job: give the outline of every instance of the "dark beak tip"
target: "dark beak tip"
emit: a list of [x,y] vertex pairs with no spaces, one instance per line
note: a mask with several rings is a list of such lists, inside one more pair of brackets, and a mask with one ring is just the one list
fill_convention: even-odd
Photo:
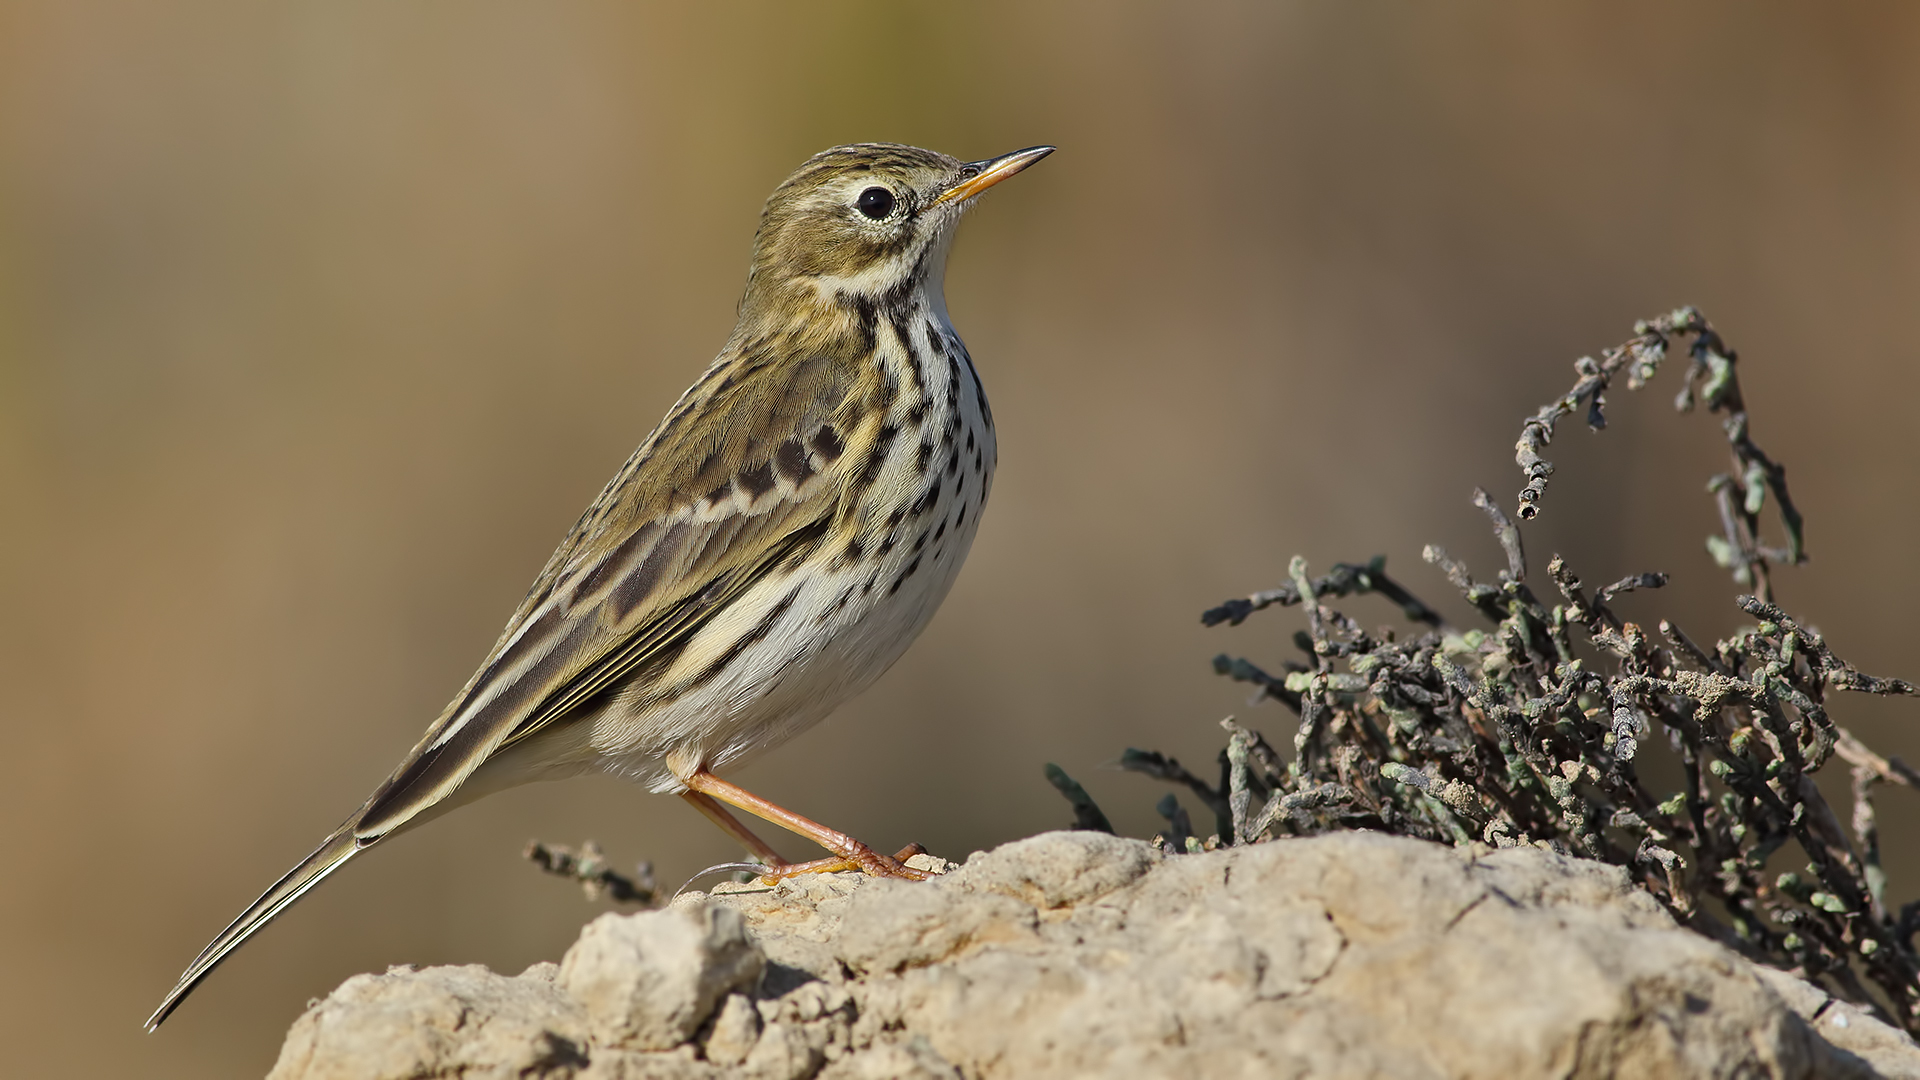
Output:
[[986,159],[967,163],[967,168],[979,171],[983,171],[997,165],[1017,159],[1023,161],[1025,165],[1034,164],[1055,152],[1058,147],[1051,145],[1036,145]]
[[954,201],[964,202],[1006,179],[1021,172],[1053,152],[1056,148],[1049,144],[1027,148],[984,160],[969,163],[963,167],[960,178],[934,200],[936,204]]

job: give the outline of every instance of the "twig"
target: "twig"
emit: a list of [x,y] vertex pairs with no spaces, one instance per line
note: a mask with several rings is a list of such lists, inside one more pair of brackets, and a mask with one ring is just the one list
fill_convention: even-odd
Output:
[[1507,561],[1506,579],[1517,583],[1526,581],[1526,562],[1519,531],[1484,489],[1476,487],[1473,491],[1473,503],[1488,515]]
[[618,873],[607,862],[599,845],[593,840],[586,840],[577,852],[570,848],[534,840],[529,842],[522,855],[544,871],[579,883],[588,899],[597,901],[603,894],[616,902],[651,905],[658,896],[651,862],[641,862],[634,877],[630,878]]
[[[1338,562],[1329,574],[1314,581],[1311,590],[1315,596],[1343,596],[1374,592],[1400,606],[1406,619],[1438,627],[1444,622],[1439,615],[1384,572],[1385,558],[1383,554],[1363,565]],[[1237,626],[1253,613],[1272,605],[1291,606],[1300,603],[1301,591],[1292,583],[1229,601],[1202,613],[1202,624],[1210,627],[1224,623]]]
[[1217,831],[1224,837],[1232,832],[1231,811],[1224,791],[1216,788],[1188,771],[1176,758],[1160,753],[1128,748],[1122,755],[1119,762],[1121,768],[1146,775],[1160,780],[1185,786],[1195,794],[1215,817],[1219,825]]
[[[1710,411],[1725,414],[1724,426],[1734,463],[1734,472],[1715,476],[1709,483],[1722,519],[1722,534],[1708,539],[1708,547],[1718,563],[1732,572],[1738,585],[1752,588],[1763,600],[1771,598],[1770,564],[1796,565],[1805,561],[1803,521],[1786,486],[1785,470],[1750,439],[1748,417],[1736,371],[1737,355],[1703,316],[1692,307],[1685,307],[1636,325],[1634,337],[1602,353],[1599,361],[1584,357],[1574,365],[1579,378],[1566,395],[1546,405],[1523,423],[1515,459],[1528,480],[1517,501],[1521,519],[1535,518],[1554,466],[1540,454],[1553,437],[1556,423],[1587,402],[1589,427],[1604,429],[1604,394],[1616,376],[1625,369],[1630,389],[1638,389],[1653,375],[1675,338],[1691,336],[1689,368],[1675,406],[1685,413],[1703,399]],[[1774,497],[1788,541],[1785,550],[1766,547],[1760,539],[1759,518],[1768,493]]]
[[1048,780],[1072,805],[1075,816],[1074,829],[1079,830],[1113,833],[1113,828],[1107,818],[1083,787],[1056,764],[1050,762],[1045,765],[1045,773]]

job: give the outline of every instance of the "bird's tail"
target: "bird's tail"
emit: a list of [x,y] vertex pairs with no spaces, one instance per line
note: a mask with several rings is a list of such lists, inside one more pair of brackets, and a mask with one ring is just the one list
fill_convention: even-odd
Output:
[[236,948],[267,923],[277,916],[371,841],[356,841],[352,819],[330,836],[309,856],[272,886],[211,942],[188,967],[145,1025],[148,1031],[155,1030],[196,986]]

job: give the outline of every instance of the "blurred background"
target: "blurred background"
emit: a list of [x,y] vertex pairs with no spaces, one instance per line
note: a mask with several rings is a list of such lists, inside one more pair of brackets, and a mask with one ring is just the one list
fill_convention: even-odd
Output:
[[[1002,469],[970,563],[933,627],[874,691],[737,778],[751,788],[888,849],[915,839],[952,858],[1072,820],[1040,769],[1053,760],[1084,781],[1125,833],[1154,833],[1156,784],[1110,767],[1125,746],[1160,747],[1209,772],[1230,712],[1285,744],[1292,716],[1210,673],[1221,650],[1278,666],[1298,609],[1204,631],[1200,610],[1283,579],[1290,554],[1327,564],[1375,556],[1430,602],[1453,598],[1418,552],[1438,541],[1491,577],[1500,555],[1468,493],[1483,484],[1512,506],[1519,420],[1572,383],[1571,361],[1628,337],[1635,318],[1697,303],[1739,350],[1757,441],[1790,467],[1814,561],[1778,576],[1780,598],[1866,671],[1918,677],[1920,481],[1911,410],[1920,393],[1920,7],[1890,4],[1621,3],[883,4],[114,3],[15,0],[0,8],[0,526],[0,1038],[18,1075],[248,1076],[264,1072],[301,1007],[350,975],[396,963],[483,963],[507,972],[557,957],[598,907],[519,860],[525,841],[598,839],[622,866],[650,858],[669,887],[735,851],[682,803],[595,778],[497,795],[359,860],[232,958],[157,1036],[138,1026],[193,953],[371,791],[467,677],[561,534],[727,335],[761,201],[809,153],[848,140],[908,141],[972,159],[1046,141],[1062,151],[989,197],[961,231],[947,290],[999,419]],[[1738,625],[1731,584],[1701,543],[1718,525],[1703,482],[1727,461],[1716,421],[1673,413],[1678,362],[1641,395],[1616,391],[1605,436],[1570,422],[1549,454],[1561,469],[1526,540],[1537,567],[1558,550],[1592,583],[1659,568],[1674,584],[1620,602],[1627,618],[1673,617],[1704,641]],[[1920,704],[1845,699],[1838,716],[1884,751],[1920,758]],[[1880,802],[1895,897],[1920,894],[1920,799],[1892,790]],[[1388,605],[1363,599],[1347,610],[1387,624]]]

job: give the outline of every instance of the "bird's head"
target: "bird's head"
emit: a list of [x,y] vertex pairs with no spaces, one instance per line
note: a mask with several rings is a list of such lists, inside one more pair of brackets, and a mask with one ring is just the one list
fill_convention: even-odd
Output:
[[835,147],[812,157],[769,196],[758,231],[743,312],[762,305],[784,305],[805,294],[830,302],[859,297],[875,301],[938,282],[955,224],[975,197],[1051,153],[1054,147],[1037,146],[983,161],[964,162],[937,152],[895,144],[858,144]]

